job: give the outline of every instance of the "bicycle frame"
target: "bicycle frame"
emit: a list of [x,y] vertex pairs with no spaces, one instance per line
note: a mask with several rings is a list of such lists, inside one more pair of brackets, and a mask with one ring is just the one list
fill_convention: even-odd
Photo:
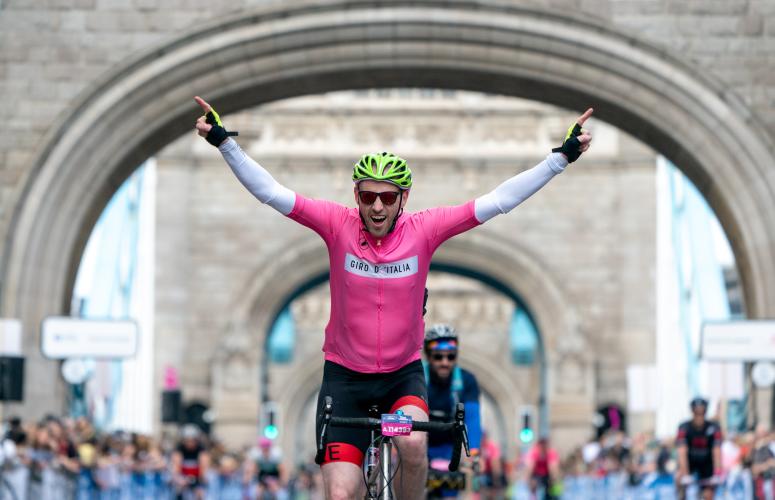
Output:
[[382,437],[377,459],[377,463],[367,475],[367,498],[374,499],[382,498],[384,500],[393,500],[392,490],[390,487],[390,481],[392,469],[392,442],[390,437]]

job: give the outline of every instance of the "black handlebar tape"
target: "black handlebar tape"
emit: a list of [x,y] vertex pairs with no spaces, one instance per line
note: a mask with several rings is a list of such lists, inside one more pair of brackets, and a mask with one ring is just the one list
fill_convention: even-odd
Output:
[[458,470],[461,457],[462,440],[460,438],[458,434],[456,434],[453,443],[453,447],[452,454],[448,468],[449,472],[454,472]]
[[364,428],[365,429],[381,429],[381,420],[374,418],[358,418],[336,417],[332,417],[330,421],[330,425],[336,427]]
[[412,423],[412,430],[416,430],[424,432],[430,432],[428,431],[439,432],[445,432],[450,433],[454,431],[455,427],[455,423],[443,422],[432,422],[418,421]]

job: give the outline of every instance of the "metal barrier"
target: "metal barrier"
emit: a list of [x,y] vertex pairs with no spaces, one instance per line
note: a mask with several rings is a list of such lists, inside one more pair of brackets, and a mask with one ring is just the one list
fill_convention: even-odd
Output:
[[25,467],[7,467],[0,470],[0,474],[2,474],[2,479],[0,487],[0,500],[27,500],[27,490],[26,486],[29,480],[29,470]]
[[[0,500],[158,500],[195,499],[192,491],[176,491],[167,472],[152,472],[122,473],[117,469],[106,468],[94,470],[84,469],[77,476],[52,469],[45,469],[36,473],[23,466],[3,470]],[[588,476],[566,477],[563,482],[561,500],[676,500],[677,498],[672,475],[647,475],[637,486],[630,485],[626,474],[612,474],[601,478]],[[748,470],[728,474],[724,483],[718,487],[715,498],[719,500],[748,500],[754,498],[754,490],[763,500],[775,500],[775,485],[771,479],[754,483]],[[256,498],[256,483],[243,484],[240,471],[227,477],[212,471],[203,490],[205,500],[243,500]],[[526,483],[518,482],[511,489],[511,500],[533,500]],[[692,500],[700,498],[696,486],[688,486],[687,499]],[[539,492],[538,499],[545,498],[543,492]]]
[[[563,481],[561,500],[674,500],[678,499],[672,475],[654,475],[645,477],[638,485],[630,485],[626,474],[614,474],[599,478],[588,476],[566,477]],[[752,500],[754,496],[754,483],[748,470],[744,470],[729,475],[716,491],[715,500]],[[512,500],[533,500],[526,483],[520,482],[513,487]],[[762,483],[763,499],[774,500],[773,495],[775,491],[772,479]],[[689,485],[687,489],[687,500],[700,499],[699,491],[696,485]],[[539,491],[537,496],[539,500],[546,498],[544,492]]]
[[[1,479],[0,500],[176,500],[180,498],[184,500],[199,500],[192,489],[178,489],[173,486],[170,475],[166,472],[146,472],[122,473],[117,468],[83,469],[76,475],[59,471],[52,468],[46,468],[39,471],[31,471],[27,468],[20,466],[4,470]],[[251,500],[257,498],[257,482],[243,484],[241,471],[228,476],[213,471],[209,476],[206,484],[201,488],[205,500]]]

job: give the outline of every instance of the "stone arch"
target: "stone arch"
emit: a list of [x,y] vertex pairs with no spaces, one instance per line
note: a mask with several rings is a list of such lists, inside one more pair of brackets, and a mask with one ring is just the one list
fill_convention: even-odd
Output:
[[[578,109],[594,104],[597,116],[638,137],[679,165],[706,197],[727,232],[740,271],[749,318],[775,315],[775,212],[775,179],[767,173],[775,162],[773,143],[754,113],[733,92],[683,60],[602,23],[566,12],[558,13],[491,0],[475,2],[409,2],[371,3],[354,0],[331,1],[301,0],[292,4],[273,3],[220,19],[134,57],[104,76],[71,105],[49,132],[28,169],[30,175],[13,213],[0,264],[0,314],[23,319],[27,331],[35,332],[43,316],[66,312],[79,260],[91,229],[110,196],[139,163],[189,129],[197,112],[190,96],[204,94],[224,113],[278,99],[333,90],[375,87],[414,86],[466,89],[523,97]],[[25,336],[30,368],[54,371],[36,354],[37,335]],[[55,387],[34,387],[35,400],[51,400]]]

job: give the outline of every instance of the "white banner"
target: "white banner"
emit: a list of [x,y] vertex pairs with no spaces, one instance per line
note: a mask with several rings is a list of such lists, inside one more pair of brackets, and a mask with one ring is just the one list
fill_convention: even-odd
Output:
[[22,325],[20,321],[16,319],[0,318],[0,355],[11,356],[22,356]]
[[108,358],[113,359],[134,357],[137,348],[138,326],[133,320],[101,320],[81,319],[65,317],[50,317],[43,320],[41,335],[41,350],[44,356],[50,359],[85,358]]
[[654,412],[658,410],[659,394],[659,382],[656,365],[629,365],[627,368],[627,392],[628,396],[627,407],[628,412]]
[[700,351],[701,358],[706,360],[727,361],[738,361],[775,360],[775,321],[757,320],[743,321],[715,322],[703,324]]

